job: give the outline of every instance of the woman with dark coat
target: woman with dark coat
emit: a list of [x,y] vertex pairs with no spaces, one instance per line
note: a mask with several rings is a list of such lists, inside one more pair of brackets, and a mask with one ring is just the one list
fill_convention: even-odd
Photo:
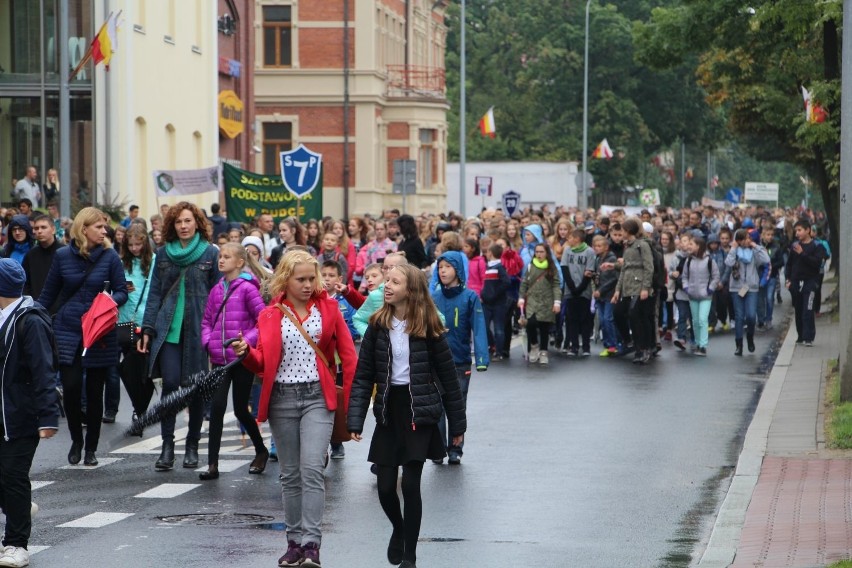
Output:
[[422,269],[427,265],[427,258],[424,246],[419,236],[418,230],[414,219],[411,215],[405,214],[400,216],[397,220],[400,229],[400,233],[403,239],[398,246],[397,252],[405,252],[406,261],[417,268]]
[[[188,202],[181,202],[169,209],[164,222],[163,234],[166,244],[156,252],[157,261],[151,277],[140,339],[136,348],[143,353],[151,351],[149,373],[154,377],[158,368],[163,380],[162,397],[189,383],[191,375],[208,371],[208,358],[201,341],[201,324],[209,292],[222,277],[218,269],[218,249],[208,242],[208,220],[196,206]],[[203,400],[196,396],[189,404],[189,421],[183,468],[194,468],[198,467],[198,447],[203,416]],[[171,471],[174,465],[174,439],[175,417],[162,419],[161,432],[163,443],[161,453],[155,465],[155,471]]]
[[[463,440],[466,427],[465,405],[452,356],[438,313],[429,293],[426,278],[422,271],[411,265],[399,265],[387,272],[384,291],[385,303],[370,319],[370,323],[362,342],[350,399],[347,422],[352,440],[360,441],[374,384],[377,388],[372,408],[377,424],[373,434],[368,460],[375,463],[379,501],[393,528],[387,551],[388,562],[405,568],[416,568],[416,548],[419,536],[422,514],[420,482],[425,459],[444,459],[446,445],[439,432],[438,423],[445,409],[454,446],[458,446]],[[401,511],[396,482],[402,465],[402,493],[405,512]]]
[[[98,464],[96,456],[103,412],[104,387],[110,368],[119,364],[119,353],[116,332],[112,331],[89,348],[85,356],[82,355],[83,332],[81,318],[90,308],[94,299],[105,287],[105,282],[109,282],[109,289],[117,305],[121,306],[127,301],[128,295],[123,266],[117,253],[112,249],[104,247],[107,223],[105,214],[97,208],[88,207],[81,210],[74,219],[70,232],[72,240],[70,245],[57,250],[38,302],[44,306],[53,306],[58,300],[60,307],[52,322],[59,355],[59,369],[64,395],[64,403],[72,445],[68,455],[69,464],[79,463],[84,445],[82,425],[86,419],[85,453],[84,465],[93,466]],[[87,405],[87,411],[84,418],[82,410],[82,392],[84,371]]]

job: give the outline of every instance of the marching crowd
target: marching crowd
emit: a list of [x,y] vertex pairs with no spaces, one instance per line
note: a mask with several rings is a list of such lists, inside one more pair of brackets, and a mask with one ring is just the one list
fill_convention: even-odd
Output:
[[[189,201],[166,207],[146,220],[135,205],[116,227],[99,208],[85,207],[68,224],[53,209],[41,214],[23,197],[15,210],[0,210],[0,329],[4,436],[0,441],[0,502],[7,519],[0,566],[26,566],[30,519],[29,469],[39,440],[57,432],[61,403],[71,438],[68,463],[96,466],[101,424],[114,422],[121,398],[121,384],[148,387],[146,395],[130,397],[135,416],[145,412],[152,394],[151,377],[161,377],[163,397],[212,368],[225,376],[208,402],[199,395],[188,401],[188,430],[182,467],[197,468],[203,421],[209,419],[206,481],[218,479],[218,457],[229,392],[237,420],[255,448],[249,474],[263,474],[270,458],[279,460],[288,547],[278,566],[318,567],[325,493],[323,475],[328,458],[344,458],[342,440],[360,441],[370,401],[376,421],[368,458],[376,475],[379,501],[393,528],[386,554],[391,564],[414,567],[422,512],[420,481],[424,462],[460,464],[463,456],[467,397],[472,375],[509,358],[513,337],[520,334],[526,363],[548,368],[552,354],[572,358],[590,357],[593,342],[601,344],[600,358],[632,355],[634,364],[648,365],[667,343],[698,356],[707,356],[711,332],[734,330],[734,356],[755,351],[754,333],[771,328],[782,277],[793,301],[798,342],[812,346],[829,248],[821,213],[753,207],[732,210],[655,208],[631,217],[622,209],[529,208],[510,217],[487,209],[471,219],[452,214],[411,216],[391,209],[377,216],[301,221],[261,215],[250,224],[228,221],[215,203],[207,214]],[[85,348],[81,319],[105,290],[119,307],[119,325]],[[153,467],[163,473],[175,468],[174,415],[161,422],[162,449]],[[268,421],[274,443],[267,449],[257,424]],[[396,488],[401,465],[403,505]],[[342,416],[344,435],[335,432]]]

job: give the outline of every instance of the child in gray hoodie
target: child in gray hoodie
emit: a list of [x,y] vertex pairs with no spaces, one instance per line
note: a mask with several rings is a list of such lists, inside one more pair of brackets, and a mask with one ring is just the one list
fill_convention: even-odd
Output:
[[709,337],[709,317],[713,293],[716,289],[720,280],[720,270],[718,265],[706,252],[706,243],[703,237],[694,236],[691,242],[690,249],[690,255],[683,268],[683,290],[689,298],[690,310],[692,315],[693,329],[697,346],[695,354],[699,356],[706,356]]
[[563,278],[565,285],[563,306],[565,306],[566,344],[562,351],[573,357],[579,356],[581,339],[583,357],[590,356],[590,340],[594,321],[591,311],[592,288],[590,284],[593,279],[596,256],[593,249],[585,243],[585,232],[581,229],[575,229],[569,234],[561,261]]

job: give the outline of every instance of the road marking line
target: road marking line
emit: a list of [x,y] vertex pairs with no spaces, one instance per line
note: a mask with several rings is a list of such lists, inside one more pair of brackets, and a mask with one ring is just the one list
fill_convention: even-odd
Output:
[[134,515],[133,513],[122,513],[96,512],[78,519],[61,524],[56,526],[62,528],[100,528],[104,526],[118,522]]
[[[227,473],[235,471],[240,468],[251,463],[251,460],[225,460],[219,462],[218,467],[218,471],[221,473]],[[195,471],[200,472],[204,472],[208,470],[207,466],[202,466]]]
[[50,485],[56,482],[54,481],[32,481],[31,484],[31,489],[34,490],[42,488]]
[[73,470],[93,470],[101,468],[105,466],[110,465],[122,460],[124,458],[98,458],[98,465],[92,466],[83,465],[82,462],[76,465],[67,465],[60,467],[60,469]]
[[165,483],[134,496],[137,498],[174,498],[200,486],[200,484],[191,484]]
[[51,547],[49,546],[37,546],[29,544],[27,548],[28,551],[30,556],[31,556],[49,548]]

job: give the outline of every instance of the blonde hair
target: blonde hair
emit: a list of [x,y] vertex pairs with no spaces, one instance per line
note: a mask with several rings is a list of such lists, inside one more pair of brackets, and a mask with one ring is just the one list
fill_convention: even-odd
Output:
[[[437,309],[429,292],[426,276],[419,268],[409,264],[395,266],[390,272],[388,276],[395,271],[400,272],[406,279],[406,290],[408,294],[405,318],[406,324],[406,331],[409,336],[419,338],[436,338],[441,336],[445,330],[439,318]],[[371,316],[369,321],[370,325],[376,325],[386,329],[391,329],[394,310],[392,304],[384,303],[382,307]]]
[[84,232],[87,227],[100,222],[104,222],[108,219],[104,213],[100,209],[93,207],[85,207],[79,211],[73,220],[70,230],[70,234],[72,239],[78,248],[81,254],[84,258],[88,258],[89,254],[89,244]]
[[220,246],[220,251],[225,249],[232,250],[244,263],[243,268],[249,270],[260,283],[260,292],[262,297],[266,298],[269,292],[269,283],[271,279],[271,275],[253,256],[249,255],[246,247],[239,243],[227,242]]
[[269,285],[269,291],[272,297],[275,298],[285,293],[287,288],[288,283],[294,272],[297,265],[304,264],[312,265],[316,276],[312,296],[315,297],[321,293],[323,289],[319,263],[316,258],[304,250],[288,250],[281,258]]

